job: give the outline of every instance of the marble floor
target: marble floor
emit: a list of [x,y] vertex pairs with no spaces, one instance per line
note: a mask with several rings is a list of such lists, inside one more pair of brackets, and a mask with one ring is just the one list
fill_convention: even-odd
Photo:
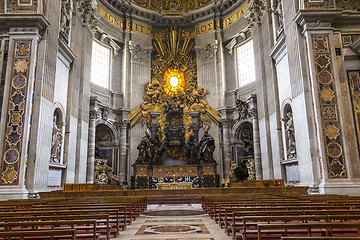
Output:
[[229,240],[232,238],[226,235],[222,229],[201,209],[201,204],[159,204],[155,205],[148,205],[148,210],[129,225],[124,232],[123,230],[116,239],[129,240]]

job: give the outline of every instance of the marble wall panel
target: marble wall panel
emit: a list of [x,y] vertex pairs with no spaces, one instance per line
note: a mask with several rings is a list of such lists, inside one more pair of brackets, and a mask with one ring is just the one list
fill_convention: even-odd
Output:
[[78,139],[80,145],[79,150],[80,151],[79,158],[79,171],[77,172],[78,176],[78,183],[86,183],[87,156],[88,142],[88,123],[83,121],[81,121],[81,139]]
[[272,145],[271,144],[272,152],[272,157],[274,173],[274,177],[275,179],[279,179],[283,178],[282,174],[282,170],[280,162],[283,156],[280,155],[282,155],[279,148],[279,142],[283,139],[279,139],[279,128],[276,113],[274,113],[269,117],[270,127],[270,133]]
[[288,56],[286,53],[281,60],[280,59],[278,63],[276,66],[278,83],[279,95],[279,102],[280,106],[286,99],[291,99],[292,97],[292,93],[290,77],[289,64],[288,60]]
[[77,120],[74,116],[70,116],[68,126],[68,131],[67,129],[68,134],[67,149],[64,154],[64,161],[67,165],[67,167],[64,182],[67,183],[75,183],[75,172],[76,152],[77,131]]
[[56,63],[56,67],[54,96],[54,103],[57,102],[61,104],[63,106],[64,110],[63,115],[65,115],[67,106],[68,87],[69,71],[69,67],[61,53],[58,53],[58,57]]
[[311,113],[307,109],[305,105],[305,94],[303,93],[296,97],[292,100],[292,104],[294,124],[296,145],[297,157],[298,162],[299,166],[300,180],[300,184],[303,185],[311,186],[320,182],[320,178],[323,178],[322,167],[322,162],[318,153],[316,145],[317,143],[315,139],[312,139],[311,131],[312,125],[310,127],[309,118],[311,118]]
[[267,136],[266,123],[265,119],[260,119],[259,122],[259,133],[260,137],[261,155],[262,168],[263,176],[263,180],[271,179],[270,171],[272,171],[272,169],[270,169],[269,161],[269,159],[270,161],[268,152],[271,150],[268,147],[268,141]]
[[53,120],[54,108],[53,103],[42,97],[40,104],[40,115],[38,116],[39,128],[37,140],[36,151],[35,165],[34,172],[34,184],[33,188],[39,190],[47,188],[48,178],[49,164],[51,152],[52,133],[53,125]]

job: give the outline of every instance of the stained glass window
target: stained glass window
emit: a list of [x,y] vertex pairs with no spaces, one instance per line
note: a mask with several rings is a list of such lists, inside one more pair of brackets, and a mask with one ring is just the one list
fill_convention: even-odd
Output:
[[164,90],[169,96],[173,96],[180,92],[184,90],[185,86],[185,84],[184,73],[180,71],[177,69],[170,68],[165,72],[164,77],[164,82],[165,82],[164,86]]
[[109,88],[110,70],[110,48],[107,47],[101,44],[94,40],[92,45],[91,76],[91,81],[92,83],[105,88]]
[[245,43],[236,48],[237,55],[237,59],[238,81],[238,86],[241,87],[246,85],[255,81],[255,65],[254,56],[253,41],[251,40]]

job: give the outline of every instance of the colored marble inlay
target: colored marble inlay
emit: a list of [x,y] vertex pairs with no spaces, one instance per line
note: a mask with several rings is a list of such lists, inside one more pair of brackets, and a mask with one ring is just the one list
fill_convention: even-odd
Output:
[[325,34],[320,36],[313,36],[312,38],[314,53],[315,67],[317,76],[317,83],[319,95],[320,110],[322,122],[326,155],[326,160],[328,171],[328,178],[347,178],[347,173],[346,166],[343,154],[343,140],[341,134],[341,125],[339,119],[338,101],[337,102],[335,85],[333,75],[333,66],[331,57],[329,37]]
[[305,8],[312,9],[325,9],[329,8],[333,6],[332,1],[333,0],[304,0],[304,4]]
[[336,0],[335,2],[336,8],[340,8],[346,10],[352,10],[359,11],[360,9],[360,1],[358,0]]
[[20,166],[22,147],[22,141],[24,130],[24,126],[26,103],[26,98],[28,82],[31,45],[31,41],[17,40],[14,44],[14,52],[13,67],[11,73],[11,78],[9,100],[7,110],[7,120],[4,137],[3,153],[0,171],[0,179],[1,177],[0,185],[16,185],[20,182],[18,178]]
[[357,71],[348,71],[348,79],[350,87],[352,102],[354,116],[358,143],[359,150],[360,148],[360,70]]
[[177,225],[142,225],[136,234],[136,235],[157,234],[167,235],[172,234],[180,234],[178,233],[185,234],[209,234],[209,232],[205,226],[204,224],[181,224]]
[[38,8],[38,0],[11,0],[11,12],[14,13],[36,13]]

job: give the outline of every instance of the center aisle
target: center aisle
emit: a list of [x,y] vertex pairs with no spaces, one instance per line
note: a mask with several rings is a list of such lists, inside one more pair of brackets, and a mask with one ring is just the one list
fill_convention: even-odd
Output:
[[200,204],[157,204],[155,205],[148,205],[147,211],[139,217],[129,226],[128,225],[125,231],[120,232],[120,235],[115,239],[138,240],[138,239],[145,240],[228,240],[232,239],[231,236],[227,236],[224,231],[202,209]]

